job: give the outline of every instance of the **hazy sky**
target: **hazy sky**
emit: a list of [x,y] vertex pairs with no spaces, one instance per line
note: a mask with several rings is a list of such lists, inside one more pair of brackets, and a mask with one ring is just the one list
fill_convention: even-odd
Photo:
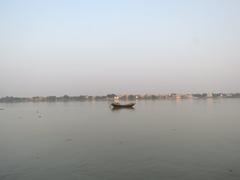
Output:
[[179,92],[214,92],[218,91],[231,92],[240,92],[240,0],[122,0],[118,1],[102,0],[10,0],[0,0],[0,96],[13,96],[57,95],[104,94],[112,92],[117,93],[156,93]]

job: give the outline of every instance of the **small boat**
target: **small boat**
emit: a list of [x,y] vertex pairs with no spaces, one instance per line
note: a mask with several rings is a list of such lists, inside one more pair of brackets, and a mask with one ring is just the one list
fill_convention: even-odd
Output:
[[132,107],[136,104],[134,103],[123,104],[117,103],[112,103],[111,106],[112,104],[113,108],[134,108]]

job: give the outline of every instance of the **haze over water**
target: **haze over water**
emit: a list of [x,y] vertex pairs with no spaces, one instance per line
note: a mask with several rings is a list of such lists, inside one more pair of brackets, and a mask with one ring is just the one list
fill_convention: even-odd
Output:
[[82,1],[78,0],[1,0],[0,8],[0,96],[23,96],[76,95],[84,94],[93,95],[101,95],[110,93],[123,94],[163,93],[224,92],[240,92],[239,74],[240,60],[240,54],[239,50],[240,44],[240,0],[203,0],[199,1],[189,0],[173,0],[169,1],[157,0],[127,0],[115,1],[103,0],[99,1],[95,0]]
[[35,180],[67,180],[85,179],[94,180],[113,180],[154,179],[213,180],[238,180],[240,176],[240,124],[239,99],[211,99],[207,100],[176,100],[139,101],[134,109],[110,110],[108,102],[81,102],[37,103],[19,103],[1,104],[5,109],[0,111],[0,179],[9,180],[24,180],[28,179]]

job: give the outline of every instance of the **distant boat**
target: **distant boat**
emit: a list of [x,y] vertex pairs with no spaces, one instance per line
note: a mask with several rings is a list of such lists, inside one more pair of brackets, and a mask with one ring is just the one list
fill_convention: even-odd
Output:
[[112,108],[134,108],[132,107],[136,104],[134,103],[123,104],[117,103],[113,103],[110,105],[114,107]]

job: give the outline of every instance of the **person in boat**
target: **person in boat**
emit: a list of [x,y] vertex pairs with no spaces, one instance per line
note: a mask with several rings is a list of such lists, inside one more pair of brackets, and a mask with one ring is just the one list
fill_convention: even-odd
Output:
[[120,104],[119,100],[117,99],[115,99],[113,103],[116,104]]

